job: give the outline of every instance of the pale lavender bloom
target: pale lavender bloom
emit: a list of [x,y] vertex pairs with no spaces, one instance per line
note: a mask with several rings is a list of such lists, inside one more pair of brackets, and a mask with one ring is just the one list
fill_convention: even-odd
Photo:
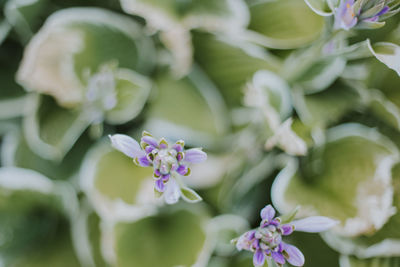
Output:
[[335,23],[337,28],[341,28],[347,30],[348,30],[354,27],[357,23],[358,19],[355,13],[354,12],[354,0],[346,0],[348,1],[341,0],[341,2],[335,13]]
[[159,141],[147,132],[143,132],[140,144],[132,138],[126,135],[116,134],[110,137],[113,147],[122,152],[133,159],[134,163],[143,167],[153,167],[153,176],[155,180],[154,188],[159,193],[164,195],[166,203],[171,204],[176,203],[181,195],[181,188],[177,180],[179,176],[188,176],[190,172],[189,164],[194,163],[201,163],[207,159],[207,154],[199,148],[185,150],[183,140],[179,140],[174,144],[170,144],[162,137]]
[[383,2],[385,1],[377,0],[364,1],[360,0],[341,0],[339,5],[335,12],[335,28],[340,29],[349,30],[354,27],[367,28],[374,28],[374,26],[367,24],[373,22],[378,22],[380,17],[390,11],[390,7]]
[[316,232],[326,231],[336,225],[338,221],[322,216],[315,216],[282,224],[280,218],[275,216],[275,209],[270,205],[268,205],[260,211],[262,220],[258,228],[248,231],[235,240],[237,249],[250,251],[254,253],[253,260],[254,266],[263,266],[266,260],[269,259],[273,260],[279,266],[281,266],[287,262],[294,266],[303,266],[305,262],[304,256],[298,248],[282,241],[282,236],[287,236],[293,233],[293,231]]

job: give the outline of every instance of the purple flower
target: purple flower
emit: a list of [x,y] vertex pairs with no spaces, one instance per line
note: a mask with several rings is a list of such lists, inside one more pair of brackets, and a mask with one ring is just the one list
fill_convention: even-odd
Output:
[[318,232],[325,231],[336,225],[338,221],[326,217],[320,216],[309,217],[304,219],[297,220],[286,223],[281,223],[281,219],[279,217],[275,217],[275,209],[270,204],[261,210],[261,218],[262,220],[259,227],[249,231],[240,236],[237,240],[232,240],[236,243],[236,247],[239,251],[244,250],[254,252],[253,261],[254,266],[263,266],[267,259],[273,260],[278,266],[281,266],[287,262],[294,266],[303,266],[305,261],[304,255],[302,253],[298,248],[282,241],[282,237],[290,235],[293,231],[314,232]]
[[364,1],[360,0],[341,0],[339,5],[335,12],[335,28],[340,29],[349,30],[354,27],[365,28],[375,28],[383,25],[373,25],[373,23],[377,23],[382,15],[383,15],[390,11],[390,7],[387,5],[385,5],[385,1],[377,0]]
[[164,195],[166,203],[171,204],[176,203],[181,195],[181,182],[178,176],[188,176],[190,172],[189,164],[194,163],[201,163],[207,159],[207,154],[199,148],[185,150],[184,145],[184,141],[180,140],[171,145],[162,137],[159,141],[147,132],[143,132],[140,144],[132,138],[126,135],[116,134],[110,137],[113,147],[122,152],[133,159],[134,163],[143,167],[153,167],[153,174],[155,181],[154,187],[157,192]]

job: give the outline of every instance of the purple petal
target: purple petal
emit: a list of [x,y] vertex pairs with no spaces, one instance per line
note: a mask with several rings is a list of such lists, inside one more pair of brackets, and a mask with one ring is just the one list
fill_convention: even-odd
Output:
[[172,148],[176,150],[178,152],[182,152],[183,150],[183,146],[179,144],[174,144]]
[[109,135],[112,145],[114,148],[120,151],[129,157],[133,158],[138,157],[144,156],[144,152],[141,150],[140,146],[137,141],[130,137],[126,135],[120,134],[116,134],[114,135]]
[[159,147],[160,149],[164,149],[168,148],[168,144],[166,140],[165,139],[161,139],[161,141],[159,143]]
[[156,177],[160,177],[161,175],[160,171],[158,170],[160,169],[154,169],[154,176]]
[[145,150],[146,153],[150,153],[156,148],[151,145],[150,145],[146,147]]
[[300,250],[296,247],[292,245],[287,244],[283,244],[284,248],[284,250],[287,254],[288,256],[286,259],[291,265],[296,266],[303,266],[305,262],[305,260],[304,256]]
[[185,157],[184,155],[185,161],[192,163],[200,163],[206,160],[207,158],[207,154],[201,150],[196,148],[192,149],[190,149],[185,151]]
[[148,159],[146,155],[142,156],[138,158],[139,165],[143,167],[147,167],[151,165],[151,163]]
[[154,147],[158,147],[158,143],[156,139],[154,137],[148,136],[143,136],[141,139],[141,141],[146,143]]
[[274,261],[279,264],[283,264],[285,263],[285,259],[283,255],[282,254],[278,252],[272,251],[272,253],[271,254]]
[[281,226],[282,234],[283,235],[289,235],[294,231],[294,227],[293,226],[289,224],[286,224]]
[[167,182],[169,180],[170,176],[170,174],[166,174],[168,175],[163,175],[161,179],[163,180],[161,181]]
[[306,232],[315,233],[325,231],[333,227],[339,223],[340,222],[327,217],[321,216],[313,216],[306,218],[302,219],[293,221],[291,224],[295,227],[295,231],[299,231]]
[[388,7],[390,6],[385,6],[382,10],[375,15],[375,16],[379,16],[378,17],[388,12],[390,8]]
[[155,181],[155,188],[158,192],[162,192],[161,193],[165,191],[165,185],[162,179],[159,179]]
[[254,266],[263,266],[265,262],[265,256],[264,252],[261,249],[257,249],[253,257],[253,262]]
[[261,217],[263,220],[272,221],[275,215],[275,209],[270,205],[268,205],[262,209],[260,213]]
[[166,188],[164,194],[165,202],[168,204],[174,204],[179,201],[180,195],[180,188],[178,184],[176,183],[175,179],[171,178],[167,184],[166,183]]
[[178,153],[177,156],[177,160],[180,161],[183,159],[182,153]]
[[183,176],[187,174],[188,170],[187,166],[183,165],[181,165],[177,168],[176,172]]
[[236,248],[240,251],[244,249],[246,250],[250,250],[252,242],[252,239],[254,239],[254,235],[255,231],[254,230],[250,230],[252,231],[249,231],[240,236],[236,244]]

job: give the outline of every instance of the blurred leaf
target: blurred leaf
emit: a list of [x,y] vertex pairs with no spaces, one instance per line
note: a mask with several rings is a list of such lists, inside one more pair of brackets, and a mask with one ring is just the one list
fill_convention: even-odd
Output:
[[340,57],[337,57],[318,61],[314,64],[296,81],[304,90],[306,94],[314,93],[325,89],[335,82],[335,81],[342,73],[346,65],[346,60]]
[[347,112],[356,108],[359,104],[359,96],[356,91],[344,83],[339,82],[334,84],[331,88],[319,93],[308,95],[303,95],[303,93],[298,91],[294,93],[293,99],[295,108],[302,122],[313,127],[320,127],[324,128],[336,122]]
[[187,211],[182,210],[169,214],[163,214],[152,217],[148,217],[132,223],[118,223],[115,228],[115,249],[117,261],[117,266],[147,267],[160,266],[166,267],[183,266],[191,266],[196,263],[205,244],[206,234],[202,226],[203,220],[199,216]]
[[30,1],[22,0],[8,0],[5,6],[4,11],[5,16],[8,22],[14,29],[23,43],[28,42],[33,35],[40,23],[40,16],[44,14],[43,10],[48,6],[49,2],[48,0],[28,0]]
[[251,20],[249,29],[254,31],[249,40],[261,45],[271,48],[280,49],[289,49],[301,47],[309,44],[320,36],[324,28],[325,23],[324,18],[314,13],[303,1],[295,0],[270,0],[266,1],[261,1],[250,6]]
[[88,155],[83,164],[89,164],[93,172],[85,173],[85,177],[81,178],[90,180],[93,179],[94,185],[98,191],[111,200],[120,199],[129,204],[134,204],[136,201],[136,197],[144,180],[151,179],[152,173],[151,169],[143,168],[134,164],[131,158],[112,148],[110,143],[105,140],[105,142],[94,148]]
[[81,102],[84,95],[83,91],[88,74],[96,73],[100,65],[110,62],[118,62],[118,67],[132,69],[142,74],[146,74],[152,70],[154,61],[154,52],[151,40],[143,34],[138,25],[133,20],[109,11],[95,8],[70,8],[55,13],[49,17],[45,24],[26,47],[23,59],[17,75],[18,81],[28,90],[49,94],[55,97],[59,104],[68,107],[75,106]]
[[173,139],[183,139],[192,145],[206,146],[215,141],[215,137],[220,137],[227,132],[230,122],[226,120],[227,113],[223,100],[214,86],[200,70],[194,70],[188,77],[178,80],[166,75],[162,75],[157,78],[155,82],[158,90],[155,98],[152,102],[147,112],[148,119],[144,128],[158,136],[164,136]]
[[329,7],[326,0],[305,0],[305,3],[316,13],[321,16],[329,16],[333,14],[333,12]]
[[173,59],[171,65],[173,73],[180,78],[189,73],[192,62],[193,49],[190,43],[191,42],[190,29],[199,28],[214,32],[236,32],[247,26],[249,19],[248,9],[244,1],[240,0],[225,0],[215,1],[211,0],[193,1],[159,0],[121,0],[121,5],[124,11],[130,14],[137,15],[144,17],[150,27],[161,31],[160,38],[163,43],[171,52]]
[[359,259],[355,257],[342,255],[341,258],[340,263],[340,267],[379,267],[395,267],[400,266],[400,258],[398,257],[394,258],[387,257],[389,258],[379,258],[363,259]]
[[2,163],[6,166],[14,166],[22,168],[31,169],[37,171],[54,180],[66,180],[72,177],[78,170],[83,157],[86,151],[91,143],[85,138],[80,139],[77,143],[65,157],[61,162],[57,161],[57,162],[44,159],[32,151],[27,144],[26,141],[21,134],[15,131],[11,131],[5,136],[2,151]]
[[13,118],[24,114],[25,98],[25,93],[22,87],[18,85],[15,81],[15,73],[18,67],[18,64],[21,57],[22,48],[15,42],[7,40],[1,45],[0,54],[0,78],[1,82],[0,99],[0,119],[4,119]]
[[295,232],[288,237],[286,242],[293,245],[297,247],[301,250],[305,257],[305,266],[310,267],[322,267],[320,266],[329,267],[337,267],[339,263],[339,254],[327,245],[318,234],[303,233],[299,232]]
[[98,215],[94,213],[90,213],[92,214],[89,214],[87,219],[88,224],[87,226],[90,244],[91,244],[91,251],[93,255],[95,266],[99,267],[100,266],[108,266],[104,261],[101,248],[101,221]]
[[[395,256],[400,256],[400,231],[398,227],[400,223],[400,213],[396,212],[383,227],[377,231],[372,233],[368,233],[355,238],[348,238],[333,234],[328,234],[324,235],[324,239],[329,245],[342,253],[351,254],[355,255],[361,258],[366,258],[380,256],[384,256],[388,257]],[[393,198],[393,204],[397,210],[400,209],[400,165],[398,164],[392,168],[393,184],[394,191]]]
[[369,94],[371,98],[370,103],[370,107],[372,111],[376,116],[384,121],[393,127],[398,130],[400,130],[400,111],[398,107],[393,103],[387,99],[386,98],[380,91],[374,90],[370,90]]
[[288,212],[297,205],[302,205],[302,209],[299,213],[300,216],[315,214],[336,218],[341,220],[340,234],[346,236],[356,236],[362,234],[374,233],[383,227],[393,213],[392,200],[392,177],[389,171],[398,159],[398,151],[390,141],[373,129],[357,124],[343,124],[327,131],[327,139],[323,147],[315,148],[309,152],[309,156],[303,160],[299,171],[295,164],[289,164],[278,176],[273,185],[272,196],[275,206],[279,208],[282,213]]
[[71,243],[69,232],[64,229],[60,229],[58,233],[56,238],[50,242],[44,244],[40,242],[40,245],[36,251],[32,251],[21,256],[14,262],[13,261],[12,266],[19,267],[41,267],[46,265],[51,266],[63,267],[80,266],[80,264],[75,254],[75,251]]
[[0,46],[7,37],[12,27],[5,19],[0,18]]
[[29,112],[27,114],[24,119],[23,125],[24,135],[28,145],[33,151],[45,159],[54,160],[61,160],[74,144],[90,123],[86,117],[77,110],[65,109],[58,106],[52,98],[38,95],[31,95],[27,102]]
[[376,58],[390,68],[397,72],[397,73],[400,77],[400,47],[397,45],[393,43],[384,42],[380,42],[372,45],[369,42],[368,44],[371,51]]
[[151,213],[156,200],[153,190],[153,186],[152,172],[151,168],[143,168],[134,164],[132,159],[126,156],[122,153],[112,148],[109,140],[104,140],[90,150],[83,161],[80,173],[80,178],[81,186],[85,192],[96,211],[101,217],[108,218],[119,218],[119,216],[131,218],[141,217]]
[[225,100],[229,106],[237,106],[241,105],[243,95],[242,90],[245,84],[253,75],[256,71],[264,69],[269,70],[278,70],[280,63],[278,60],[268,54],[259,47],[244,43],[234,39],[219,39],[214,36],[196,32],[194,35],[195,59],[214,82],[220,90]]
[[387,99],[394,103],[400,109],[400,91],[398,90],[400,82],[400,78],[397,73],[387,68],[383,65],[375,61],[369,61],[368,63],[369,69],[369,73],[367,81],[367,86],[370,88],[375,88],[380,90],[383,92]]
[[136,73],[128,69],[118,69],[116,77],[117,105],[111,110],[106,113],[106,121],[110,123],[117,124],[121,124],[126,122],[136,117],[140,113],[144,106],[150,93],[151,87],[151,82],[147,78]]
[[[73,199],[69,199],[68,194],[64,185],[54,183],[47,178],[31,170],[9,167],[4,168],[0,168],[0,214],[0,230],[4,237],[0,246],[0,252],[7,263],[11,266],[43,266],[44,262],[57,266],[62,262],[76,267],[78,263],[71,245],[68,228],[68,210],[73,210],[76,204]],[[67,198],[69,207],[65,206]],[[68,256],[64,259],[65,253]],[[58,250],[61,245],[62,249]]]
[[181,187],[181,190],[182,198],[189,202],[194,203],[202,200],[202,198],[193,190],[189,188],[185,187]]

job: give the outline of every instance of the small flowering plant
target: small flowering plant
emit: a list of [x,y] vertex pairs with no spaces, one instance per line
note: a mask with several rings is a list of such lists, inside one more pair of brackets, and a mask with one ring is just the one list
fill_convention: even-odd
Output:
[[164,137],[158,140],[149,133],[144,131],[140,140],[140,144],[135,140],[127,135],[117,134],[110,136],[113,147],[122,152],[127,156],[132,158],[134,163],[142,167],[153,167],[154,187],[156,195],[163,196],[166,204],[173,204],[177,202],[180,197],[189,202],[196,202],[201,201],[201,197],[191,189],[184,185],[180,177],[190,175],[190,170],[189,165],[193,163],[201,163],[207,159],[207,154],[200,148],[184,149],[184,140],[180,140],[173,144],[168,143]]
[[388,0],[341,0],[339,5],[335,12],[335,28],[340,29],[349,30],[354,27],[361,28],[378,28],[383,26],[384,24],[382,20],[397,13],[399,10],[395,10],[399,5],[396,1]]
[[266,260],[273,260],[278,266],[282,266],[286,261],[294,266],[303,266],[305,261],[304,255],[302,253],[298,248],[282,241],[282,236],[287,236],[293,233],[293,231],[298,231],[315,233],[325,231],[336,225],[338,221],[322,216],[315,216],[292,221],[298,210],[293,211],[285,220],[275,216],[275,209],[270,205],[268,205],[260,211],[262,220],[259,227],[249,231],[240,236],[240,237],[231,241],[236,244],[236,248],[240,251],[245,249],[254,253],[253,260],[254,266],[263,266]]

